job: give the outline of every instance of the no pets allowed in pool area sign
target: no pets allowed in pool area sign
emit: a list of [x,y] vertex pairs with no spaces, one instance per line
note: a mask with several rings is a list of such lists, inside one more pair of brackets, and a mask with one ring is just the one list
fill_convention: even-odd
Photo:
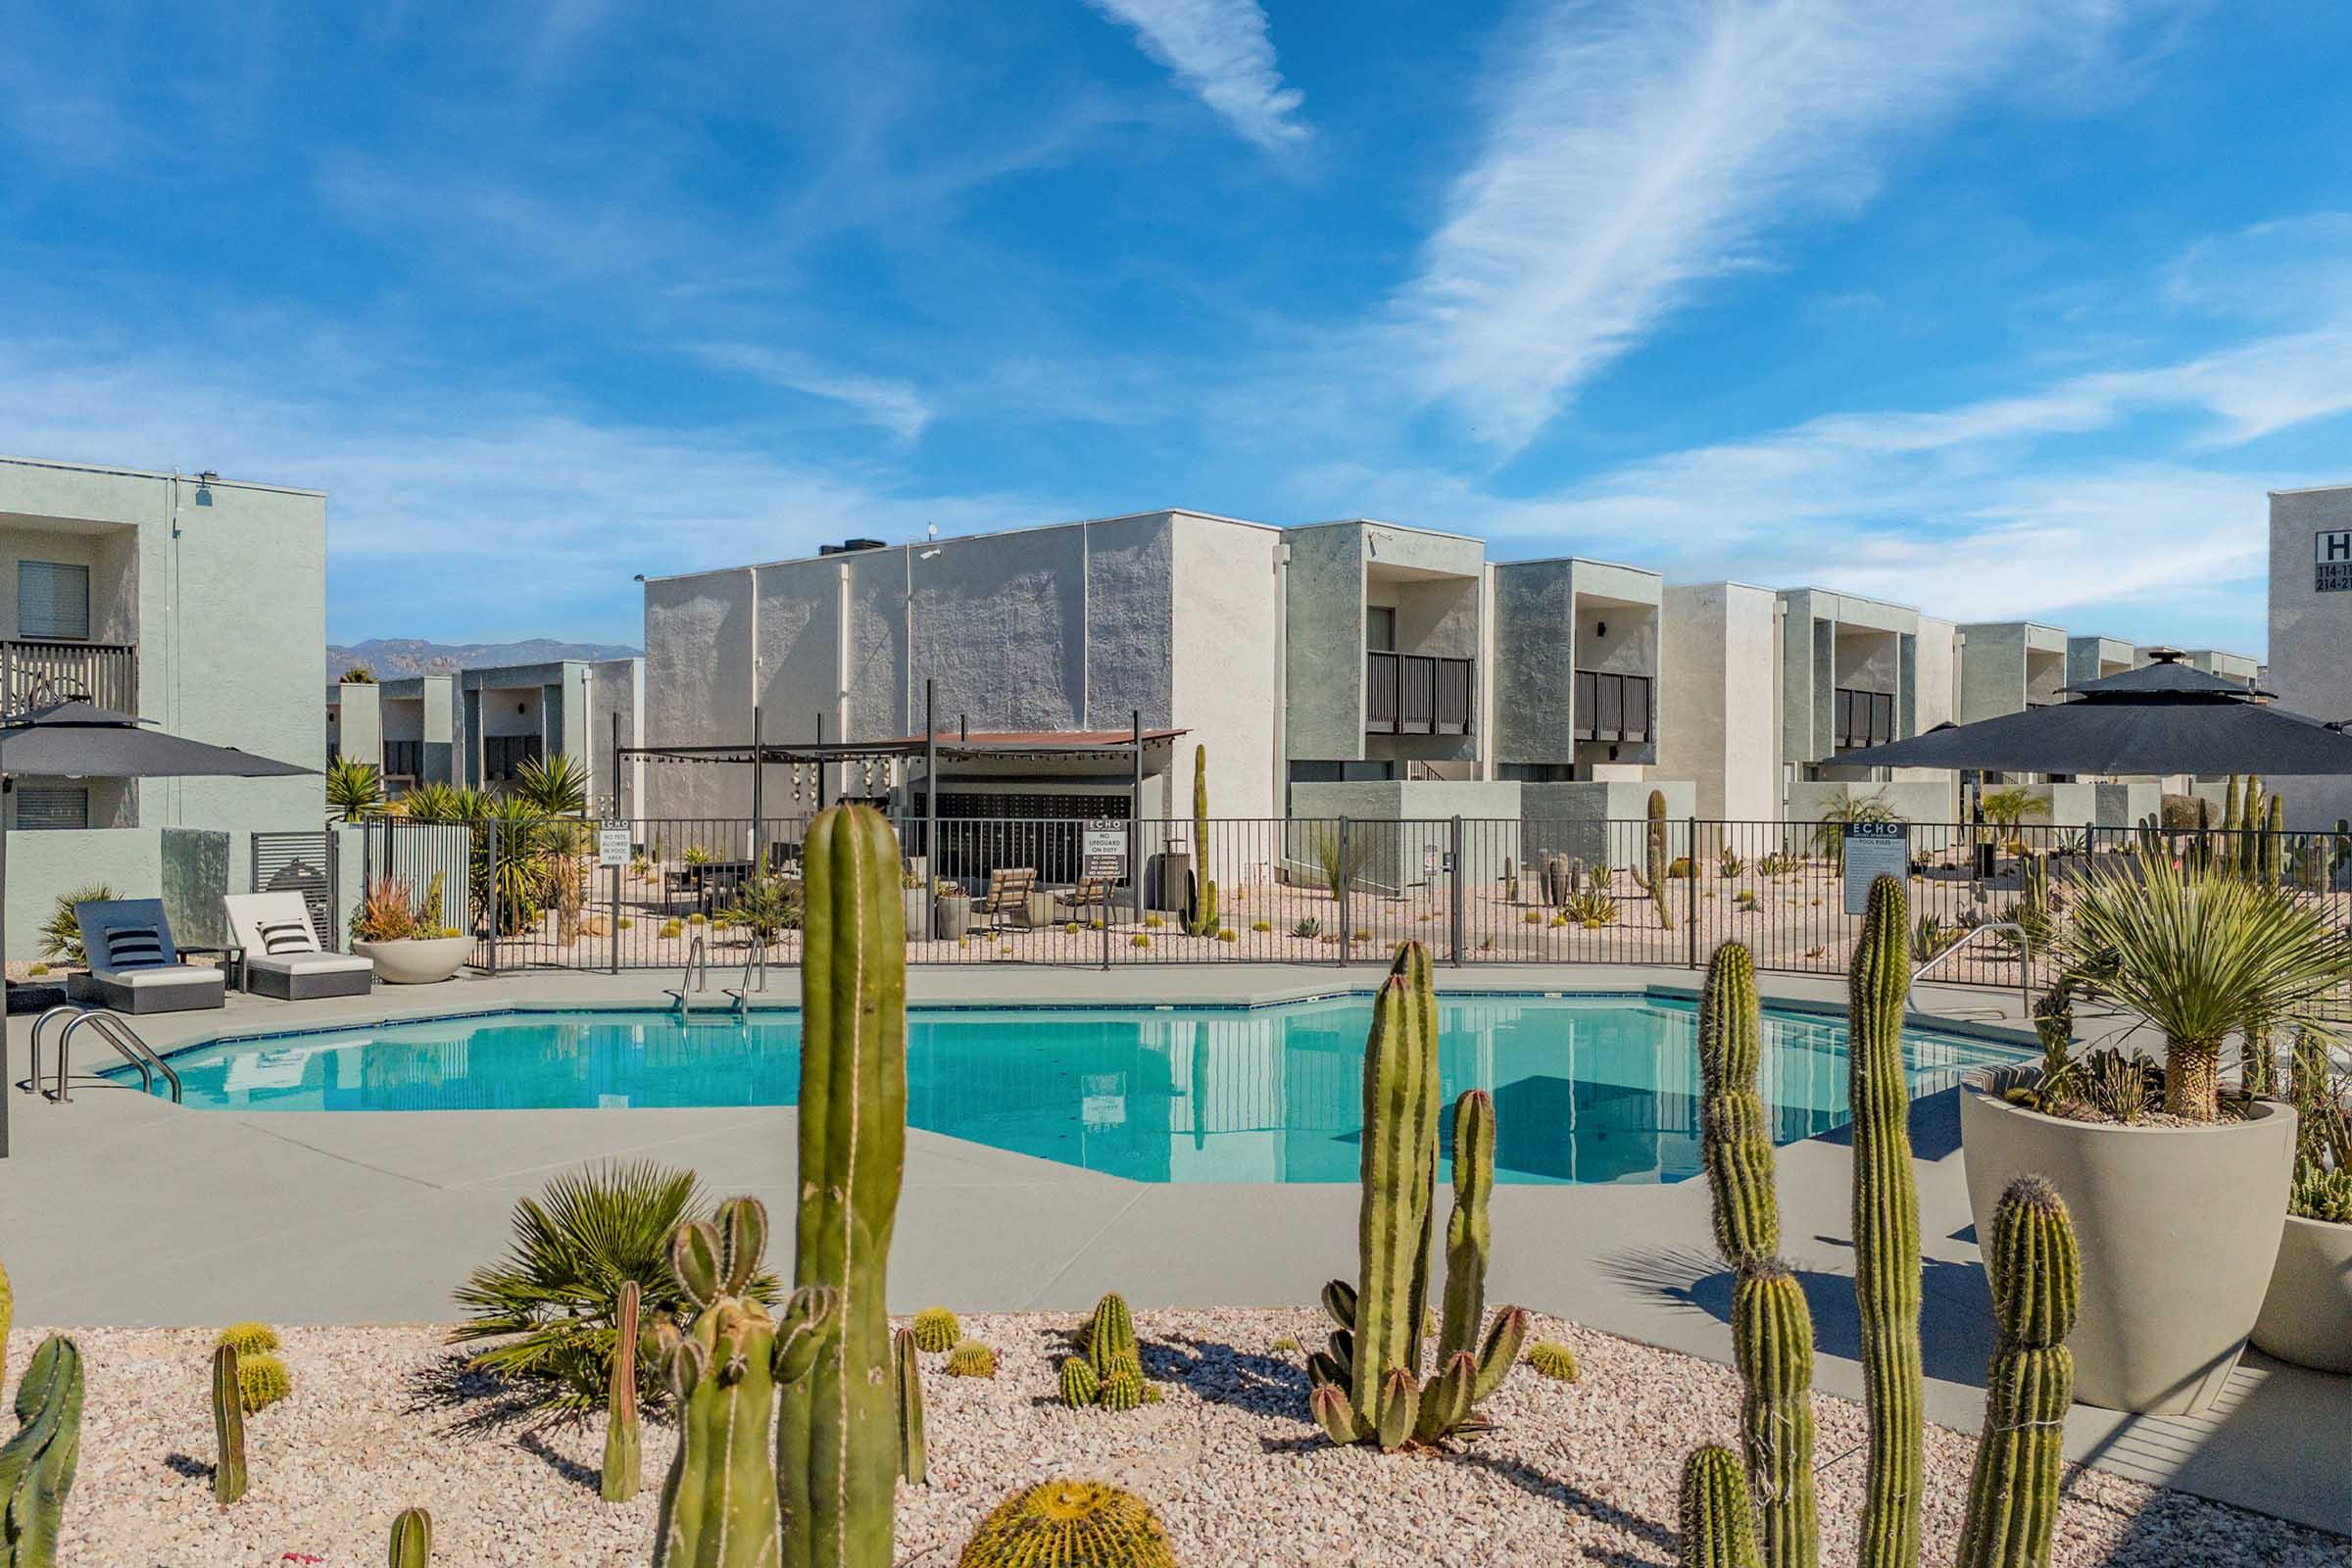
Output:
[[1842,838],[1844,872],[1844,912],[1853,916],[1866,912],[1870,886],[1880,875],[1890,875],[1901,881],[1908,873],[1907,825],[1900,822],[1878,822],[1859,821],[1845,823]]

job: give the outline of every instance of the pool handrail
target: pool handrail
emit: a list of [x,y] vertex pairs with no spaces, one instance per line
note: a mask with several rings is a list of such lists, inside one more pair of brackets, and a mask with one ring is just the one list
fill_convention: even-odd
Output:
[[2019,983],[2024,1020],[2030,1024],[2034,1018],[2031,989],[2031,938],[2022,925],[2012,921],[1983,923],[1967,927],[1957,940],[1914,968],[1905,990],[1904,1012],[1913,1011],[1911,996],[1920,980],[1931,970],[1954,956],[1976,939],[1988,934],[2008,931],[2017,933],[2020,953],[2020,974]]
[[86,1025],[95,1028],[102,1038],[141,1073],[141,1093],[152,1095],[156,1072],[160,1070],[168,1084],[173,1104],[184,1104],[183,1085],[175,1070],[121,1015],[102,1007],[85,1008],[66,1025],[59,1038],[59,1055],[52,1103],[69,1103],[70,1042],[75,1031]]
[[708,962],[705,934],[697,932],[692,940],[678,988],[663,993],[675,999],[676,1010],[682,1019],[689,1010],[688,992],[708,990]]

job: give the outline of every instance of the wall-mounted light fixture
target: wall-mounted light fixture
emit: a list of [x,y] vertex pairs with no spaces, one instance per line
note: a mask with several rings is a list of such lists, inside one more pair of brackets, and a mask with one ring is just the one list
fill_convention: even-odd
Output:
[[1605,638],[1607,634],[1607,626],[1605,621],[1595,621],[1595,636]]
[[210,486],[220,478],[215,470],[203,470],[197,476],[197,488],[194,499],[194,504],[200,507],[211,507],[215,503]]

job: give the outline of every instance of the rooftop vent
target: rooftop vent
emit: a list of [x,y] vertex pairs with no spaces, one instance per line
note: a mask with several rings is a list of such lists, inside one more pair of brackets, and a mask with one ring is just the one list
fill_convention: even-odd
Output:
[[826,556],[875,550],[886,548],[884,541],[870,538],[852,538],[837,545],[831,544],[820,545],[819,556]]

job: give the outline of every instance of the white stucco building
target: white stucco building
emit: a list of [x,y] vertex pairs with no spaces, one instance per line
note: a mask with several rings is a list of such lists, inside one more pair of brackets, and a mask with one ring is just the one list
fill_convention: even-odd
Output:
[[326,691],[329,749],[336,756],[377,767],[388,795],[397,796],[421,783],[436,782],[496,791],[507,784],[525,760],[567,755],[587,766],[595,809],[634,816],[642,803],[643,760],[622,758],[617,808],[613,803],[613,745],[636,747],[643,733],[645,694],[644,661],[639,658],[467,668],[375,682],[341,682]]

